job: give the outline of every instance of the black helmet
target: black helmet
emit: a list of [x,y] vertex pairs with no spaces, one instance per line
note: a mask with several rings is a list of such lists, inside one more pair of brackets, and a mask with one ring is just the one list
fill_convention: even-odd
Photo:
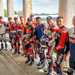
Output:
[[52,18],[53,17],[49,16],[48,15],[47,20],[51,20]]
[[2,16],[0,16],[0,19],[2,19]]
[[27,21],[30,22],[32,21],[32,18],[28,18]]
[[63,16],[59,16],[58,15],[57,20],[59,19],[63,19]]

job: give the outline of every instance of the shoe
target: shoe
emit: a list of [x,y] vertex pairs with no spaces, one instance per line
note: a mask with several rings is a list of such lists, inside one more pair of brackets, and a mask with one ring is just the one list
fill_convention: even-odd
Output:
[[38,71],[43,73],[44,71],[45,70],[41,69]]
[[26,64],[30,62],[30,60],[26,60],[25,63]]
[[59,75],[55,72],[53,71],[49,74],[52,75]]
[[68,75],[73,75],[73,69],[69,68],[67,72]]
[[40,66],[41,65],[40,61],[37,65],[38,66]]
[[39,64],[41,65],[37,66],[38,69],[42,69],[44,66],[44,64]]
[[17,53],[20,54],[20,52]]
[[31,65],[35,62],[32,60],[28,62],[28,65]]

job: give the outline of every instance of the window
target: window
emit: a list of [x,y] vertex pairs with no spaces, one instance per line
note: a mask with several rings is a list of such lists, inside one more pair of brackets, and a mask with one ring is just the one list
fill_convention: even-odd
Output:
[[58,14],[58,0],[32,0],[32,13],[35,14],[43,14],[41,13],[46,14]]

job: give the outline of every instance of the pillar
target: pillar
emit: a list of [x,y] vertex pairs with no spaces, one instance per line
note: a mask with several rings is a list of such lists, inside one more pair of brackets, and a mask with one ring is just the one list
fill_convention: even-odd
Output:
[[0,16],[3,16],[4,12],[3,14],[3,0],[0,0]]
[[66,21],[66,7],[67,5],[66,4],[67,0],[59,0],[59,16],[63,16],[64,20],[64,24]]
[[66,14],[66,19],[67,19],[66,23],[70,28],[72,25],[72,19],[74,15],[75,17],[75,0],[67,0],[67,4],[66,11],[67,9]]
[[72,25],[72,17],[75,16],[75,0],[59,0],[59,15],[63,16],[64,18],[64,19],[66,26],[70,28]]
[[13,3],[13,0],[7,0],[7,11],[8,17],[13,17],[14,15]]
[[23,0],[23,16],[29,17],[32,13],[32,0]]

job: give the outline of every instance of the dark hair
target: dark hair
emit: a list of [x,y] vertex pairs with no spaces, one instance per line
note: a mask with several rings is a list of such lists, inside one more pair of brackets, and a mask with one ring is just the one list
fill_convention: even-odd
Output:
[[58,15],[57,20],[62,19],[63,19],[63,16],[59,16]]
[[8,20],[11,20],[12,18],[13,17],[8,17]]
[[19,18],[15,17],[14,16],[14,20],[17,20]]
[[50,16],[49,16],[45,19],[49,20],[54,19]]
[[32,21],[32,18],[28,18],[27,21],[30,22]]
[[36,17],[36,20],[41,19],[41,17]]
[[0,19],[2,19],[2,16],[0,16]]

